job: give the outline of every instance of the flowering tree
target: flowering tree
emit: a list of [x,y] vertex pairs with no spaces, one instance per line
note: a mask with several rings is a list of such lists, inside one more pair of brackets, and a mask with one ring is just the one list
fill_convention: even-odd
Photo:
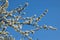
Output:
[[[16,8],[14,10],[11,10],[11,11],[7,11],[6,8],[8,8],[8,5],[9,5],[8,0],[0,0],[0,2],[4,2],[0,5],[0,40],[15,40],[15,38],[10,35],[9,35],[10,33],[6,31],[8,29],[8,27],[12,27],[16,32],[19,32],[21,35],[23,35],[23,38],[20,38],[20,40],[24,40],[24,37],[26,37],[28,40],[34,40],[29,36],[29,34],[34,34],[37,31],[41,29],[45,29],[45,30],[52,29],[52,30],[56,30],[57,29],[51,26],[48,26],[44,24],[43,26],[38,25],[39,20],[41,20],[42,17],[44,17],[47,14],[48,10],[46,9],[40,16],[36,18],[36,15],[32,16],[32,17],[24,17],[22,15],[25,15],[25,13],[21,13],[28,6],[28,3],[26,2],[25,5],[22,6],[22,7],[19,6],[18,8]],[[33,26],[36,29],[26,30],[26,31],[24,31],[22,29],[24,25],[30,25],[30,26]],[[20,21],[20,20],[23,20],[23,22]],[[17,14],[16,13],[17,13]],[[16,14],[16,15],[15,14]],[[37,39],[38,40],[38,39]]]

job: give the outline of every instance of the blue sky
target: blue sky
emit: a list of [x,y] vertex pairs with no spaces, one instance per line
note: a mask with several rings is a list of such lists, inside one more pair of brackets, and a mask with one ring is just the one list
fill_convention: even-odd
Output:
[[[23,6],[25,2],[28,2],[29,3],[28,7],[25,7],[27,8],[23,11],[27,13],[25,16],[33,16],[35,13],[37,16],[37,17],[42,13],[43,13],[45,9],[48,9],[48,14],[44,17],[40,20],[42,21],[39,21],[39,25],[45,25],[43,24],[51,25],[57,28],[58,30],[55,31],[51,30],[40,30],[38,31],[32,36],[34,40],[36,39],[34,38],[39,38],[39,40],[60,40],[60,10],[59,12],[60,8],[60,0],[9,0],[9,6],[7,10],[9,11],[13,9],[14,9],[20,5],[22,5]],[[10,31],[11,35],[14,35],[12,36],[16,38],[16,40],[19,40],[20,34],[16,32],[11,28],[7,29]]]

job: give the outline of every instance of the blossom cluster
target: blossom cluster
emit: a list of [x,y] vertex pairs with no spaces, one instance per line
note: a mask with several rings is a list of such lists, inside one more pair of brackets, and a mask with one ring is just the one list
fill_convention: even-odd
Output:
[[[5,9],[8,8],[9,3],[8,0],[0,0],[2,2],[4,3],[2,5],[0,5],[0,40],[15,40],[15,38],[12,37],[11,35],[9,35],[10,33],[6,31],[8,29],[8,27],[12,27],[16,32],[18,32],[23,35],[23,36],[28,38],[28,40],[34,40],[28,35],[31,34],[31,33],[34,34],[37,31],[41,29],[45,29],[45,30],[52,29],[52,30],[56,30],[57,29],[51,26],[46,25],[45,24],[42,26],[41,25],[38,25],[38,22],[41,20],[42,17],[44,17],[47,13],[48,12],[48,9],[45,10],[39,17],[36,18],[36,15],[32,16],[32,17],[26,17],[25,18],[22,15],[25,15],[26,13],[21,13],[28,6],[28,3],[27,2],[24,4],[24,6],[21,7],[20,5],[19,7],[14,9],[14,10],[8,11]],[[24,25],[30,25],[33,26],[36,29],[26,30],[26,31],[23,31],[22,29]],[[23,20],[23,22],[20,22],[20,20]],[[24,40],[24,39],[20,38],[20,40]],[[17,13],[17,14],[16,13]],[[16,14],[16,15],[15,14]]]

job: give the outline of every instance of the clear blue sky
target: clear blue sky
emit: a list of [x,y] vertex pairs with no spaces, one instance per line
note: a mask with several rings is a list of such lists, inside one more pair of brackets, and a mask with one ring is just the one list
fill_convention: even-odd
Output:
[[[40,30],[36,32],[33,36],[33,39],[38,38],[40,39],[38,40],[60,40],[60,10],[59,12],[60,8],[60,0],[9,0],[9,6],[7,10],[9,11],[19,6],[20,5],[25,5],[23,4],[27,1],[29,3],[28,7],[25,7],[27,8],[23,11],[27,13],[26,16],[33,16],[35,13],[37,16],[37,17],[42,13],[43,13],[45,9],[48,9],[48,14],[44,17],[43,17],[39,23],[41,25],[45,24],[50,25],[51,25],[57,28],[59,30],[54,31],[50,30],[45,31],[47,30]],[[16,32],[11,28],[12,29],[9,28],[8,30],[10,31],[11,35],[14,35],[12,36],[16,38],[16,40],[19,40],[20,34]]]

